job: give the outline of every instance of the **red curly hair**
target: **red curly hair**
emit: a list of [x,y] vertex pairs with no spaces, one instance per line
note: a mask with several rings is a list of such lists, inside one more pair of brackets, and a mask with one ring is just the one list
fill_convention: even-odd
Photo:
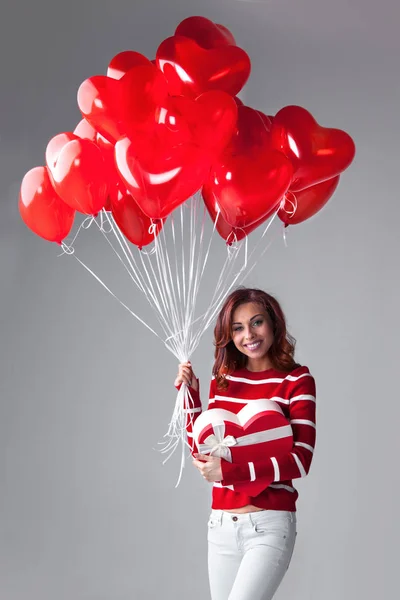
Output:
[[279,302],[271,295],[261,290],[242,287],[231,293],[226,299],[217,318],[214,330],[215,360],[212,372],[216,380],[217,387],[224,389],[228,387],[227,375],[238,369],[246,367],[247,357],[237,349],[232,340],[232,321],[234,312],[239,305],[247,303],[256,303],[262,306],[267,313],[274,337],[273,343],[268,353],[269,358],[274,368],[279,371],[289,372],[300,365],[294,361],[294,356],[296,340],[289,334],[286,328],[286,320]]

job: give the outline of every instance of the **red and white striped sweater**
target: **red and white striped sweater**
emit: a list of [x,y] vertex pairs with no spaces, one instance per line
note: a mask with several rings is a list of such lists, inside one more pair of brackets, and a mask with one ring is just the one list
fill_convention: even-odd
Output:
[[[227,377],[229,384],[227,389],[217,389],[215,379],[211,380],[209,404],[207,408],[219,408],[228,410],[236,414],[251,400],[268,399],[275,401],[279,405],[292,427],[294,444],[291,453],[278,457],[255,456],[253,463],[239,464],[221,459],[223,481],[214,483],[212,499],[212,509],[234,509],[251,504],[264,509],[295,511],[298,493],[292,484],[292,479],[303,477],[308,474],[312,460],[316,436],[316,419],[315,382],[307,367],[301,366],[288,373],[270,369],[260,372],[253,372],[246,369],[237,370]],[[200,396],[193,388],[189,388],[192,399],[187,413],[186,428],[189,442],[193,453],[199,452],[193,440],[192,428],[196,419],[202,411]],[[271,481],[259,495],[252,497],[234,490],[228,486],[239,482],[250,481],[261,477]]]

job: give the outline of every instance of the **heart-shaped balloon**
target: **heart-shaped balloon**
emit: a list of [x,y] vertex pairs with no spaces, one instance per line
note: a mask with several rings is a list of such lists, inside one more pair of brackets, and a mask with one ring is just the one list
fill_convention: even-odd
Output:
[[268,150],[272,149],[270,129],[267,117],[258,111],[244,105],[238,107],[238,113],[236,133],[232,136],[228,150],[232,155],[241,155],[245,153],[257,155]]
[[85,119],[82,119],[77,125],[73,131],[74,135],[79,137],[83,139],[88,139],[96,143],[97,133],[98,133],[94,127]]
[[152,219],[162,219],[166,217],[178,206],[200,189],[208,171],[209,165],[203,152],[193,145],[189,144],[182,144],[175,146],[171,146],[169,137],[165,139],[162,131],[153,131],[151,135],[136,136],[134,141],[128,138],[124,138],[118,141],[115,147],[115,153],[118,170],[125,185],[144,213]]
[[272,128],[273,118],[271,115],[267,115],[262,112],[263,111],[256,110],[256,111],[259,115],[265,126],[270,132]]
[[286,226],[300,223],[306,220],[321,210],[333,195],[339,183],[340,176],[335,177],[304,189],[295,193],[288,191],[284,199],[281,204],[278,214],[279,217]]
[[274,118],[271,133],[273,146],[283,152],[292,162],[294,169],[293,181],[290,190],[296,192],[338,175],[350,165],[355,155],[355,146],[351,137],[343,130],[321,127],[307,110],[298,106],[287,106],[279,111]]
[[270,216],[277,207],[290,185],[293,172],[292,165],[285,155],[280,152],[271,150],[257,156],[250,153],[241,155],[232,155],[224,154],[219,163],[212,168],[210,177],[206,186],[214,196],[224,218],[233,228],[245,228]]
[[46,240],[60,244],[70,232],[74,221],[75,211],[60,198],[55,191],[52,185],[47,168],[43,166],[39,166],[34,168],[27,172],[22,181],[20,192],[18,205],[20,214],[26,225],[36,234]]
[[227,28],[222,25],[217,24],[207,18],[200,16],[193,16],[185,19],[179,24],[175,32],[175,36],[183,36],[192,39],[200,46],[205,49],[217,48],[217,47],[237,44],[232,33]]
[[112,58],[108,67],[107,74],[108,77],[118,80],[122,78],[128,71],[134,67],[141,66],[145,66],[151,64],[151,61],[143,55],[134,51],[128,50],[119,53]]
[[120,95],[121,89],[120,82],[107,76],[100,75],[89,78],[79,86],[77,98],[79,108],[83,116],[96,130],[113,143],[125,134],[125,129],[120,117]]
[[149,61],[148,65],[132,67],[119,81],[106,76],[97,76],[90,78],[82,83],[78,91],[78,104],[82,114],[96,130],[112,143],[128,134],[132,134],[138,129],[145,129],[155,118],[155,111],[164,104],[168,95],[168,84],[161,72]]
[[191,97],[195,97],[208,90],[219,90],[224,91],[234,96],[242,89],[250,74],[251,65],[250,60],[245,51],[236,46],[222,46],[217,48],[205,49],[200,46],[192,39],[180,36],[174,36],[163,41],[157,50],[156,59],[158,68],[164,73],[169,85],[170,95],[185,95]]
[[241,228],[234,228],[224,219],[219,210],[219,207],[214,195],[210,190],[209,185],[206,184],[202,190],[202,196],[211,219],[214,224],[219,235],[223,238],[227,245],[231,245],[235,242],[242,240],[260,225],[268,218],[268,214],[249,226]]
[[204,149],[208,156],[210,163],[216,158],[227,145],[235,131],[238,111],[237,106],[233,98],[225,92],[219,91],[210,91],[202,94],[194,100],[183,96],[174,97],[170,99],[170,114],[174,114],[183,119],[187,125],[190,132],[190,140]]
[[107,211],[111,211],[111,200],[110,196],[113,194],[117,195],[120,190],[124,190],[121,179],[117,171],[114,157],[115,147],[105,138],[99,133],[84,119],[79,122],[74,131],[74,134],[84,139],[88,139],[96,143],[100,150],[105,162],[105,166],[104,177],[107,182],[109,191],[109,195],[103,208]]
[[50,141],[46,150],[46,162],[49,170],[52,183],[55,190],[62,200],[72,208],[86,214],[96,214],[104,207],[108,193],[107,182],[104,177],[105,165],[101,152],[96,144],[87,139],[82,139],[69,132],[57,135]]
[[156,224],[153,224],[151,219],[145,215],[128,191],[124,194],[120,192],[118,195],[112,197],[111,204],[111,211],[118,226],[127,239],[141,249],[152,242],[160,231],[163,225],[163,221],[159,220]]
[[51,173],[53,169],[55,169],[61,151],[68,142],[78,139],[78,136],[71,132],[63,132],[53,137],[48,143],[46,148],[45,155],[46,164]]
[[121,88],[120,103],[120,115],[125,127],[127,134],[135,134],[137,130],[144,131],[153,126],[160,108],[166,105],[168,97],[168,84],[164,76],[159,69],[150,63],[149,65],[136,67],[128,71],[120,81]]

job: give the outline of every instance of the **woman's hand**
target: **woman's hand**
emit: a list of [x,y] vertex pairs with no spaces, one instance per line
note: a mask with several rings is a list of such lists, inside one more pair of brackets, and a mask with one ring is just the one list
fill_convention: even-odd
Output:
[[175,387],[177,387],[181,384],[184,383],[188,386],[193,388],[194,390],[198,391],[198,382],[193,370],[190,362],[180,363],[178,369],[178,373],[174,383]]
[[222,473],[221,462],[221,458],[202,454],[194,454],[195,460],[192,461],[194,466],[199,470],[205,480],[211,482],[221,481],[223,477]]

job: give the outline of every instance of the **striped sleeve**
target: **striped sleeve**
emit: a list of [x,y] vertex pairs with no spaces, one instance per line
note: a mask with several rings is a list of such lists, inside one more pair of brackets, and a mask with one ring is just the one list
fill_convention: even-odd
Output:
[[[202,411],[202,405],[200,397],[200,386],[199,381],[197,378],[198,386],[198,391],[191,387],[188,387],[188,395],[183,397],[184,407],[184,412],[186,416],[185,424],[188,441],[192,454],[198,453],[198,449],[194,441],[193,434],[193,427],[196,420]],[[210,392],[209,397],[213,400],[214,394],[214,379],[212,379],[210,387]],[[179,390],[181,385],[176,388]]]
[[316,418],[315,383],[314,379],[307,371],[302,376],[298,377],[290,391],[289,400],[289,417],[293,432],[293,446],[291,452],[281,456],[264,458],[255,457],[255,461],[242,464],[237,464],[222,460],[221,465],[223,476],[222,485],[230,485],[241,482],[253,481],[262,477],[271,482],[269,483],[286,481],[306,476],[310,470],[316,439]]

